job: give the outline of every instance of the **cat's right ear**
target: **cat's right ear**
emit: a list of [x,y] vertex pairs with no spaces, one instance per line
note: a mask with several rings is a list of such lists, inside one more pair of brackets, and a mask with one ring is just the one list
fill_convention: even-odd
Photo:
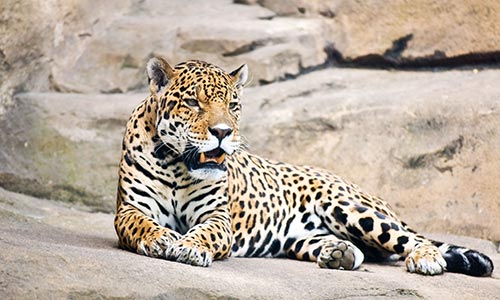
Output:
[[149,84],[150,91],[153,95],[157,95],[162,94],[165,88],[168,84],[176,75],[174,70],[163,57],[158,56],[150,59],[147,64],[147,73]]

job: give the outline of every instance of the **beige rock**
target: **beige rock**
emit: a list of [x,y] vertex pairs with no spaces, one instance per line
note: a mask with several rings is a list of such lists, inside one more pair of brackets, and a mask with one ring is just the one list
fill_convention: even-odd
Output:
[[[138,3],[127,15],[113,22],[110,26],[93,37],[85,50],[73,57],[73,62],[52,68],[53,81],[68,90],[83,92],[123,92],[136,89],[144,86],[144,67],[148,59],[154,54],[165,55],[173,64],[189,59],[198,59],[235,68],[239,66],[241,61],[246,61],[253,70],[253,83],[271,82],[290,74],[297,75],[304,68],[312,67],[324,64],[328,57],[324,50],[328,29],[320,19],[295,19],[279,18],[273,19],[274,13],[261,7],[238,5],[219,0],[215,1],[154,1]],[[198,11],[203,11],[202,15],[193,12]]]
[[305,0],[262,0],[257,3],[274,11],[279,15],[309,16],[314,15],[322,15],[332,20],[333,33],[330,40],[345,61],[371,65],[388,65],[427,66],[486,62],[497,63],[499,58],[500,32],[500,2],[491,0],[478,2],[474,0],[458,1],[438,1],[434,0],[416,1],[395,0],[381,1],[317,0],[313,1]]
[[249,4],[258,4],[271,10],[275,12],[281,16],[303,16],[320,15],[329,18],[334,18],[337,10],[337,6],[344,1],[338,0],[260,0],[253,3],[246,3]]
[[11,95],[23,91],[45,91],[49,89],[66,92],[72,91],[71,87],[59,86],[53,80],[51,73],[51,67],[69,66],[78,57],[94,34],[107,27],[112,20],[123,12],[124,8],[130,5],[130,1],[72,1],[57,0],[53,1],[4,0],[0,5],[0,118],[14,103]]

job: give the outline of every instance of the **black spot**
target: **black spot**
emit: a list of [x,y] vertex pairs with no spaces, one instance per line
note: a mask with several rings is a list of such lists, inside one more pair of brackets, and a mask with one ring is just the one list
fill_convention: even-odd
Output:
[[322,204],[322,208],[326,211],[328,208],[328,207],[332,205],[332,204],[331,202],[327,202]]
[[302,223],[306,223],[311,214],[312,213],[306,213],[302,215],[301,221]]
[[343,200],[339,201],[338,200],[338,204],[345,206],[349,206],[350,203],[346,201],[341,201]]
[[336,206],[334,209],[334,217],[336,221],[340,223],[345,225],[347,222],[347,214],[344,214],[342,209],[340,207]]
[[269,249],[270,252],[273,256],[277,254],[281,249],[281,244],[279,240],[277,239],[275,240],[274,240],[270,248]]
[[355,208],[359,213],[362,213],[368,210],[368,208],[362,206],[356,205]]
[[294,252],[296,253],[300,252],[301,248],[302,249],[304,242],[304,240],[301,240],[297,242],[295,246]]
[[356,237],[362,237],[363,235],[363,234],[356,226],[348,225],[350,226],[346,226],[347,231],[352,235]]
[[381,223],[381,228],[383,232],[385,232],[389,231],[390,227],[387,223]]
[[313,222],[309,222],[305,227],[305,229],[310,231],[314,229],[315,228],[315,224]]
[[402,236],[397,239],[398,243],[398,244],[394,246],[394,249],[396,253],[403,253],[404,251],[404,245],[409,241],[408,237],[404,236]]
[[133,162],[129,156],[127,152],[124,156],[124,158],[128,166],[132,166]]
[[261,237],[260,231],[258,231],[255,237],[255,242],[258,243],[260,241]]
[[151,207],[146,203],[139,201],[137,203],[142,206],[149,210],[151,210]]
[[317,243],[321,241],[321,239],[319,238],[316,238],[309,240],[309,244],[312,245]]
[[296,240],[295,238],[289,238],[285,241],[284,248],[286,250],[288,250],[291,246]]
[[400,230],[399,229],[399,226],[393,222],[391,222],[391,228],[396,231]]
[[287,222],[286,220],[285,232],[285,236],[289,235],[288,234],[289,229],[290,231],[290,225],[291,225],[293,220],[295,219],[295,215],[293,216],[289,219],[288,220]]
[[380,243],[380,244],[384,244],[387,243],[390,239],[390,234],[386,232],[385,232],[381,234],[377,237]]
[[270,241],[273,235],[271,231],[269,231],[265,238],[263,242],[263,245],[267,245]]
[[369,232],[373,230],[373,223],[374,223],[372,218],[370,217],[364,217],[366,218],[361,218],[359,221],[359,223],[364,231],[365,231],[365,233]]
[[313,251],[313,255],[316,257],[318,257],[321,251],[322,247],[321,246],[317,248]]
[[310,257],[309,253],[305,252],[307,253],[304,253],[303,257],[302,255],[302,260],[306,261],[310,261],[311,260]]
[[[138,195],[149,198],[152,198],[150,194],[146,192],[135,187],[131,187],[132,192],[133,192]],[[150,209],[149,207],[148,209]]]

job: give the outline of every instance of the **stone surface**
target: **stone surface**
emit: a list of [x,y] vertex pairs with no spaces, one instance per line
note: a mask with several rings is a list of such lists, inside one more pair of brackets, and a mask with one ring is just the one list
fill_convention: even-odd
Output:
[[[274,13],[258,6],[249,6],[237,5],[225,0],[207,1],[156,1],[139,2],[132,6],[126,14],[109,25],[109,27],[92,37],[86,49],[73,58],[72,64],[56,65],[52,70],[53,79],[62,89],[84,92],[122,92],[144,87],[143,76],[147,60],[154,54],[165,55],[173,64],[193,58],[209,61],[216,64],[237,68],[244,60],[253,70],[253,83],[271,82],[290,74],[296,75],[304,68],[317,66],[325,63],[327,56],[324,50],[327,27],[318,19],[289,19],[281,18],[273,19]],[[201,15],[194,11],[204,11]]]
[[99,210],[111,211],[114,207],[114,203],[122,137],[126,122],[136,104],[147,96],[138,94],[94,95],[51,93],[45,94],[33,93],[15,95],[15,102],[10,113],[0,120],[0,162],[0,186],[35,196],[72,202],[82,202]]
[[130,5],[130,1],[107,1],[91,0],[87,1],[61,0],[50,1],[36,0],[3,0],[0,5],[0,83],[0,118],[8,112],[8,108],[14,103],[12,96],[16,93],[24,91],[45,91],[49,89],[69,92],[61,87],[54,86],[50,68],[64,66],[70,66],[72,61],[78,57],[94,34],[104,29]]
[[330,28],[320,19],[275,18],[275,13],[263,7],[234,4],[231,0],[197,1],[161,1],[157,0],[141,1],[66,1],[8,1],[2,7],[0,18],[0,79],[3,83],[0,90],[0,117],[14,102],[11,95],[25,91],[45,91],[88,93],[117,93],[140,89],[145,86],[143,76],[147,60],[154,54],[166,55],[173,64],[189,59],[201,59],[236,69],[245,60],[254,70],[253,84],[271,82],[292,75],[297,75],[305,68],[313,68],[324,64],[328,59],[325,49]]
[[[118,161],[122,132],[131,111],[146,95],[145,63],[153,54],[163,54],[174,64],[186,59],[203,59],[230,70],[248,62],[252,75],[252,85],[267,84],[245,90],[242,130],[252,151],[268,158],[329,169],[387,200],[417,231],[462,234],[500,242],[499,216],[500,136],[500,71],[481,69],[499,65],[499,4],[494,1],[330,1],[316,0],[306,1],[228,0],[63,1],[3,0],[0,5],[0,187],[38,197],[32,198],[0,189],[0,298],[335,298],[494,298],[500,295],[498,270],[492,279],[480,279],[451,274],[429,278],[404,273],[402,267],[367,265],[358,273],[319,270],[312,264],[279,260],[232,259],[215,264],[213,268],[202,269],[146,258],[117,249],[112,225]],[[353,69],[323,69],[334,61],[361,66],[425,67],[488,63],[479,70],[435,72],[395,72]],[[481,249],[492,255],[498,268],[498,247],[481,240],[441,235],[437,238]],[[68,203],[39,200],[43,197]]]
[[[50,299],[59,298],[82,299],[94,298],[99,299],[277,299],[373,299],[497,299],[500,294],[500,279],[498,270],[494,271],[492,278],[478,278],[449,273],[440,276],[428,277],[407,273],[401,263],[383,265],[365,264],[357,271],[341,271],[320,269],[313,263],[279,259],[256,259],[234,258],[215,262],[210,268],[200,268],[142,256],[118,249],[114,230],[112,226],[113,216],[109,214],[85,212],[54,201],[42,200],[12,193],[0,189],[0,263],[0,298],[5,299]],[[439,238],[474,247],[490,255],[496,265],[500,265],[500,257],[492,243],[476,239],[452,236],[439,236]]]
[[434,0],[416,1],[394,0],[387,1],[313,0],[261,0],[256,2],[264,7],[271,9],[279,15],[302,17],[322,16],[331,21],[332,33],[329,40],[335,47],[339,61],[365,65],[416,67],[421,66],[440,66],[483,63],[500,63],[500,23],[496,20],[500,19],[500,2],[491,0],[478,2],[474,0],[458,1],[444,1]]

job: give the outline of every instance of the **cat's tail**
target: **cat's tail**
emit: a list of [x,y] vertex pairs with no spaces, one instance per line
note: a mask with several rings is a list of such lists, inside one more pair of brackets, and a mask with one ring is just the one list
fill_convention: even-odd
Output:
[[460,273],[468,275],[482,277],[491,276],[494,266],[491,259],[483,253],[463,247],[435,241],[431,242],[436,246],[437,246],[447,264],[446,270],[449,272]]

